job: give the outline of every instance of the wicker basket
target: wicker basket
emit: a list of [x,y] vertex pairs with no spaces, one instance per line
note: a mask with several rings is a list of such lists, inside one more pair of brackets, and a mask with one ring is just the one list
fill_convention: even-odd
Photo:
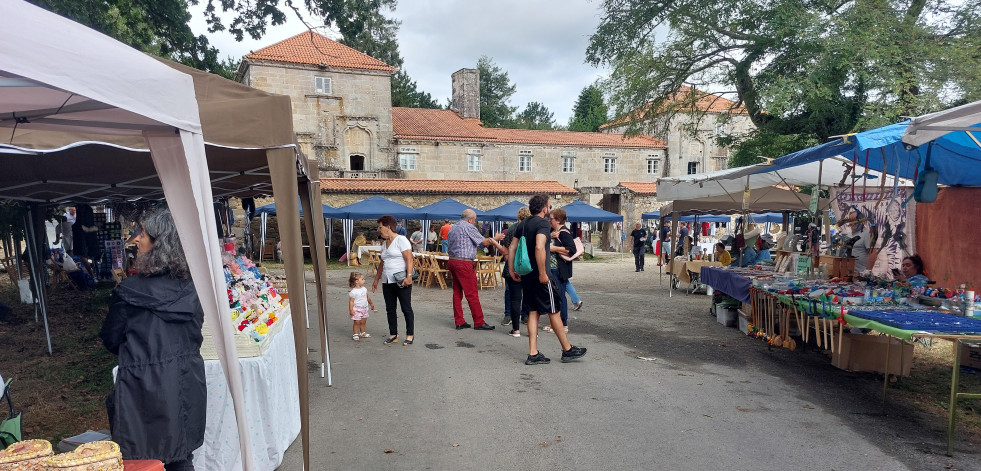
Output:
[[51,443],[45,440],[27,440],[14,443],[4,450],[0,450],[0,469],[7,471],[45,471],[45,461],[53,455]]
[[109,441],[98,441],[83,444],[71,452],[57,455],[46,460],[44,471],[123,471],[123,461],[119,447],[116,443]]

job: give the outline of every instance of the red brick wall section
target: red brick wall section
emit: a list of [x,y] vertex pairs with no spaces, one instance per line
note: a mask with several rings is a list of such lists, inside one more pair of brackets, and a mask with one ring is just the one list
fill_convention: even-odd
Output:
[[978,263],[981,250],[981,188],[961,188],[949,187],[940,189],[936,203],[916,204],[916,245],[918,254],[922,257],[928,277],[936,282],[938,287],[956,288],[959,284],[964,283],[977,292],[981,286],[981,263]]

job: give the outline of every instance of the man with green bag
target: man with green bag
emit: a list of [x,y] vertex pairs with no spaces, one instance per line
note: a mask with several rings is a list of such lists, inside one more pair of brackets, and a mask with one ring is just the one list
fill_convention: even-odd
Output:
[[[539,314],[548,314],[549,322],[560,343],[562,350],[561,362],[567,362],[583,357],[586,352],[585,348],[573,346],[568,340],[562,324],[560,310],[560,297],[566,295],[559,291],[559,285],[549,270],[550,243],[552,229],[548,219],[550,207],[547,195],[536,195],[529,200],[529,208],[533,215],[521,222],[509,247],[508,267],[513,281],[521,281],[524,300],[530,311],[528,321],[529,353],[525,365],[547,364],[551,361],[537,349],[537,335]],[[516,264],[522,265],[525,258],[530,262],[530,267],[524,266],[520,270]],[[525,245],[528,249],[522,253],[518,252],[519,245]]]

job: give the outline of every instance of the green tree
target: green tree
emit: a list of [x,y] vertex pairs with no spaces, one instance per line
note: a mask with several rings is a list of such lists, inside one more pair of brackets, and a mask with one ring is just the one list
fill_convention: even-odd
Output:
[[573,108],[573,115],[570,119],[569,131],[598,132],[600,126],[608,121],[608,108],[606,104],[601,91],[596,85],[589,85],[582,90]]
[[[34,4],[88,26],[145,52],[174,60],[199,69],[229,77],[234,75],[236,63],[233,59],[220,60],[218,51],[203,34],[195,35],[188,23],[191,18],[188,5],[197,5],[199,0],[27,0]],[[237,40],[242,40],[245,34],[259,40],[266,32],[266,26],[284,24],[288,14],[294,14],[307,25],[335,26],[344,37],[355,37],[362,33],[365,21],[377,12],[383,2],[394,4],[394,0],[305,0],[295,3],[291,0],[221,0],[217,7],[214,0],[207,0],[205,14],[209,32],[229,31]],[[220,13],[229,13],[233,16],[227,27],[220,17]],[[301,6],[307,9],[309,16],[301,12]]]
[[555,130],[554,114],[542,103],[533,101],[528,103],[525,109],[517,115],[513,124],[515,128],[521,129],[544,130]]
[[392,77],[392,107],[428,108],[437,109],[443,108],[438,103],[429,93],[419,90],[416,84],[403,69],[398,69]]
[[619,115],[635,112],[633,130],[657,131],[673,113],[684,112],[686,107],[667,106],[676,91],[686,84],[699,88],[730,87],[759,131],[746,144],[760,151],[777,152],[790,142],[821,142],[832,136],[897,121],[900,117],[920,114],[981,97],[981,0],[957,2],[916,0],[821,0],[802,2],[795,0],[689,0],[675,1],[603,0],[604,15],[587,48],[588,62],[609,65],[613,72],[604,84]]
[[516,91],[516,85],[511,83],[508,73],[495,64],[489,56],[482,56],[478,61],[479,80],[480,84],[480,118],[485,127],[514,127],[514,117],[517,107],[510,106],[508,102]]

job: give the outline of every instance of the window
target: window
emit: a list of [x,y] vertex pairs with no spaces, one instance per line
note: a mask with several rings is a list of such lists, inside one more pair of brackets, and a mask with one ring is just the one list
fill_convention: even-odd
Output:
[[349,156],[350,164],[350,170],[355,171],[365,171],[365,156],[357,154],[353,154]]
[[604,173],[616,173],[616,158],[604,158]]
[[518,161],[518,172],[531,172],[531,166],[532,156],[528,155],[520,155]]
[[563,157],[562,170],[563,173],[574,173],[575,169],[575,157]]
[[468,154],[467,157],[467,163],[468,171],[480,171],[481,169],[480,155]]
[[689,162],[688,164],[687,173],[690,174],[694,174],[698,173],[698,163],[696,162]]
[[400,169],[405,170],[417,170],[417,155],[408,153],[398,153]]
[[653,159],[649,159],[648,161],[647,159],[647,173],[650,174],[657,174],[658,172],[658,160]]
[[315,77],[315,93],[320,94],[332,94],[332,83],[330,78],[326,77],[321,77],[317,76],[319,77]]

